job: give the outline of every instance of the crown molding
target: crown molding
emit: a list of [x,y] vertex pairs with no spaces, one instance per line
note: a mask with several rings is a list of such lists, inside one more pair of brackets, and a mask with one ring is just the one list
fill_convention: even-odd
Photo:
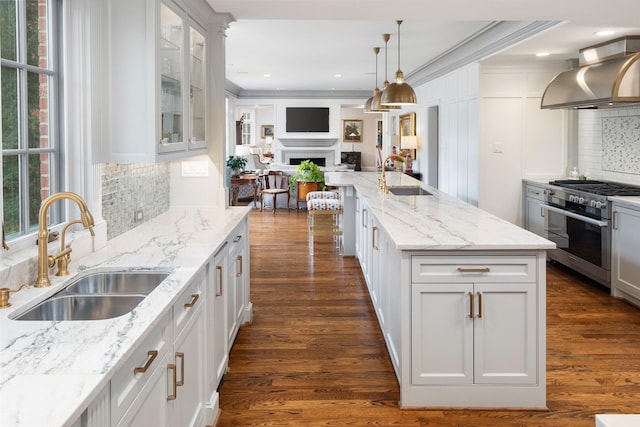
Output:
[[463,41],[417,69],[406,76],[405,80],[415,86],[421,85],[472,63],[485,59],[510,47],[564,23],[563,21],[494,21]]

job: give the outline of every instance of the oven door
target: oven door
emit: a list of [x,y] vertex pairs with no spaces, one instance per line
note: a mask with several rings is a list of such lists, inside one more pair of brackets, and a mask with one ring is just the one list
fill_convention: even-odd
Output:
[[569,254],[568,261],[575,261],[571,258],[577,258],[604,270],[610,271],[610,229],[608,220],[600,220],[585,216],[575,212],[545,204],[541,207],[547,211],[545,225],[548,239],[556,243],[558,249],[565,251]]

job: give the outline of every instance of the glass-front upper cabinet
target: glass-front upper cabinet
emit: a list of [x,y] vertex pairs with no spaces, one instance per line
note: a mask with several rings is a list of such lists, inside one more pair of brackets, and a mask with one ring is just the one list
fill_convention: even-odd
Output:
[[205,66],[206,62],[205,51],[205,38],[201,32],[194,28],[190,28],[190,83],[189,106],[191,122],[190,133],[189,148],[197,148],[206,146],[205,123],[206,112],[205,93]]
[[171,151],[171,149],[184,149],[184,126],[183,77],[184,53],[183,49],[184,43],[184,26],[183,19],[169,7],[161,2],[160,9],[160,30],[161,28],[159,61],[160,71],[160,110],[161,146],[160,151]]
[[106,118],[100,122],[100,138],[96,140],[97,161],[115,163],[140,163],[164,161],[191,156],[198,152],[205,152],[207,147],[207,105],[210,101],[206,95],[208,32],[200,22],[208,22],[213,16],[213,9],[210,15],[201,8],[193,8],[192,1],[178,0],[118,0],[93,2],[107,21],[101,34],[106,53],[99,58],[100,65],[95,72],[105,74],[95,80],[100,82],[100,115]]

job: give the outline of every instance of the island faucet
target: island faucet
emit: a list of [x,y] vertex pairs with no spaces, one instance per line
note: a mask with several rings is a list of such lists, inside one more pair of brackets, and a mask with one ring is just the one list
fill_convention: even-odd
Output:
[[[47,253],[47,246],[49,234],[47,226],[48,212],[51,205],[58,200],[66,199],[74,201],[78,206],[80,210],[81,219],[79,220],[85,228],[89,230],[92,236],[95,236],[93,229],[94,224],[94,220],[83,198],[75,193],[69,192],[60,192],[50,196],[43,201],[39,211],[38,252],[38,275],[34,286],[38,288],[50,286],[50,282],[48,273],[48,269],[55,264],[55,260],[59,257],[69,257],[70,247],[68,251],[63,248],[62,252],[56,257],[49,257]],[[65,258],[65,262],[68,262],[68,258]],[[74,223],[78,222],[78,220],[71,222]]]
[[390,155],[386,157],[382,163],[382,168],[381,175],[379,178],[378,187],[386,193],[390,192],[389,191],[386,181],[385,165],[388,160],[393,159],[403,162],[406,160],[401,156],[397,154],[390,154]]

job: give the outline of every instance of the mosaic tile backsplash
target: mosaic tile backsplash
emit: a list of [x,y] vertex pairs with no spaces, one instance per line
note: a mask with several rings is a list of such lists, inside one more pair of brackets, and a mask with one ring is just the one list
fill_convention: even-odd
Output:
[[[102,215],[107,222],[107,239],[111,239],[168,210],[170,203],[170,170],[168,162],[157,164],[102,164]],[[134,221],[134,215],[137,210],[142,210],[143,220],[138,222]]]
[[631,173],[640,174],[640,116],[626,116],[624,117],[606,117],[602,118],[602,170]]

